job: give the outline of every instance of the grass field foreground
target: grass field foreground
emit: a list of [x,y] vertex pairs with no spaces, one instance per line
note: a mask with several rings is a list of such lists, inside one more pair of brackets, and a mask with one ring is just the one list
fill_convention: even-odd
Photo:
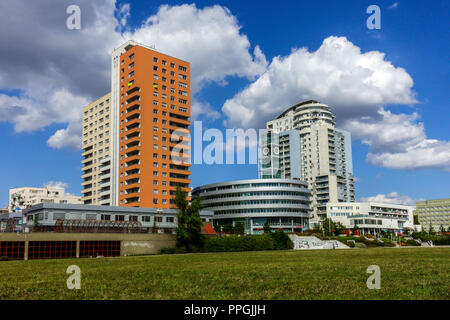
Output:
[[[170,255],[92,259],[79,259],[8,261],[0,262],[0,299],[437,299],[450,299],[450,248],[429,248],[397,249],[377,248],[375,249],[280,251]],[[81,290],[68,290],[65,282],[69,276],[66,272],[67,267],[73,264],[78,265],[81,269]],[[378,265],[381,270],[381,290],[369,290],[366,285],[366,281],[369,276],[366,272],[368,265]]]

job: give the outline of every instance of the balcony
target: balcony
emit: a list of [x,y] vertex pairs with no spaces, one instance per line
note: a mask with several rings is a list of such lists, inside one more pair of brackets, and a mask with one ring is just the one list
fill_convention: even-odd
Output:
[[105,165],[100,166],[100,171],[103,172],[111,169],[111,165],[109,164]]
[[102,205],[110,205],[111,203],[111,199],[107,198],[109,199],[103,199],[99,200],[99,204]]
[[127,114],[135,111],[139,111],[140,109],[140,104],[133,104],[133,105],[127,108],[126,111]]
[[126,92],[127,96],[132,94],[136,92],[140,92],[141,91],[140,88],[141,87],[135,86],[134,87],[130,89],[127,91]]
[[126,103],[129,104],[130,104],[136,101],[140,101],[140,97],[139,95],[135,95],[131,97],[126,100]]
[[111,160],[110,156],[106,156],[108,157],[104,157],[104,158],[100,160],[101,165],[102,164]]
[[99,178],[103,180],[108,179],[112,178],[111,177],[111,175],[112,174],[109,173],[105,174],[99,175]]
[[109,188],[108,190],[100,191],[98,195],[102,197],[107,196],[109,196],[111,194],[111,190]]

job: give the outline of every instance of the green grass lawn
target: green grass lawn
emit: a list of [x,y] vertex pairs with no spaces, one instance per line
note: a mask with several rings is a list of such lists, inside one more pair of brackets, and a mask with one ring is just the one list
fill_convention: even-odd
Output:
[[[372,249],[296,251],[277,251],[180,255],[170,255],[114,258],[13,261],[0,261],[0,299],[450,299],[450,248],[423,248],[401,249],[376,248]],[[81,290],[68,290],[66,286],[67,277],[66,268],[74,263],[81,268],[82,284]],[[381,269],[381,290],[369,290],[366,286],[366,281],[369,276],[366,272],[368,265],[378,265]]]

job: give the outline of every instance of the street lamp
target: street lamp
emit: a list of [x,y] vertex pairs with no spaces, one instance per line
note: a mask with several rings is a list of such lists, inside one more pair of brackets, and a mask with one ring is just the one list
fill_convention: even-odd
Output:
[[244,232],[248,235],[249,234],[248,229],[249,228],[248,223],[248,215],[246,215],[246,232]]

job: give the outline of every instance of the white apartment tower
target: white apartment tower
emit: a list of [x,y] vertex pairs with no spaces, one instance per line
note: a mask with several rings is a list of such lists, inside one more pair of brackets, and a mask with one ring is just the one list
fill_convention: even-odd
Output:
[[111,126],[112,110],[110,100],[111,96],[109,93],[83,108],[82,127],[82,191],[84,204],[99,205],[112,205],[111,188],[112,188],[111,179],[111,140],[113,136],[111,132]]
[[266,123],[268,135],[261,140],[261,154],[259,164],[259,178],[281,178],[300,179],[306,181],[312,193],[312,210],[310,222],[314,224],[326,217],[326,203],[331,202],[355,202],[351,144],[351,137],[349,132],[335,128],[335,116],[331,111],[330,107],[326,105],[313,100],[309,100],[290,107],[275,119]]

